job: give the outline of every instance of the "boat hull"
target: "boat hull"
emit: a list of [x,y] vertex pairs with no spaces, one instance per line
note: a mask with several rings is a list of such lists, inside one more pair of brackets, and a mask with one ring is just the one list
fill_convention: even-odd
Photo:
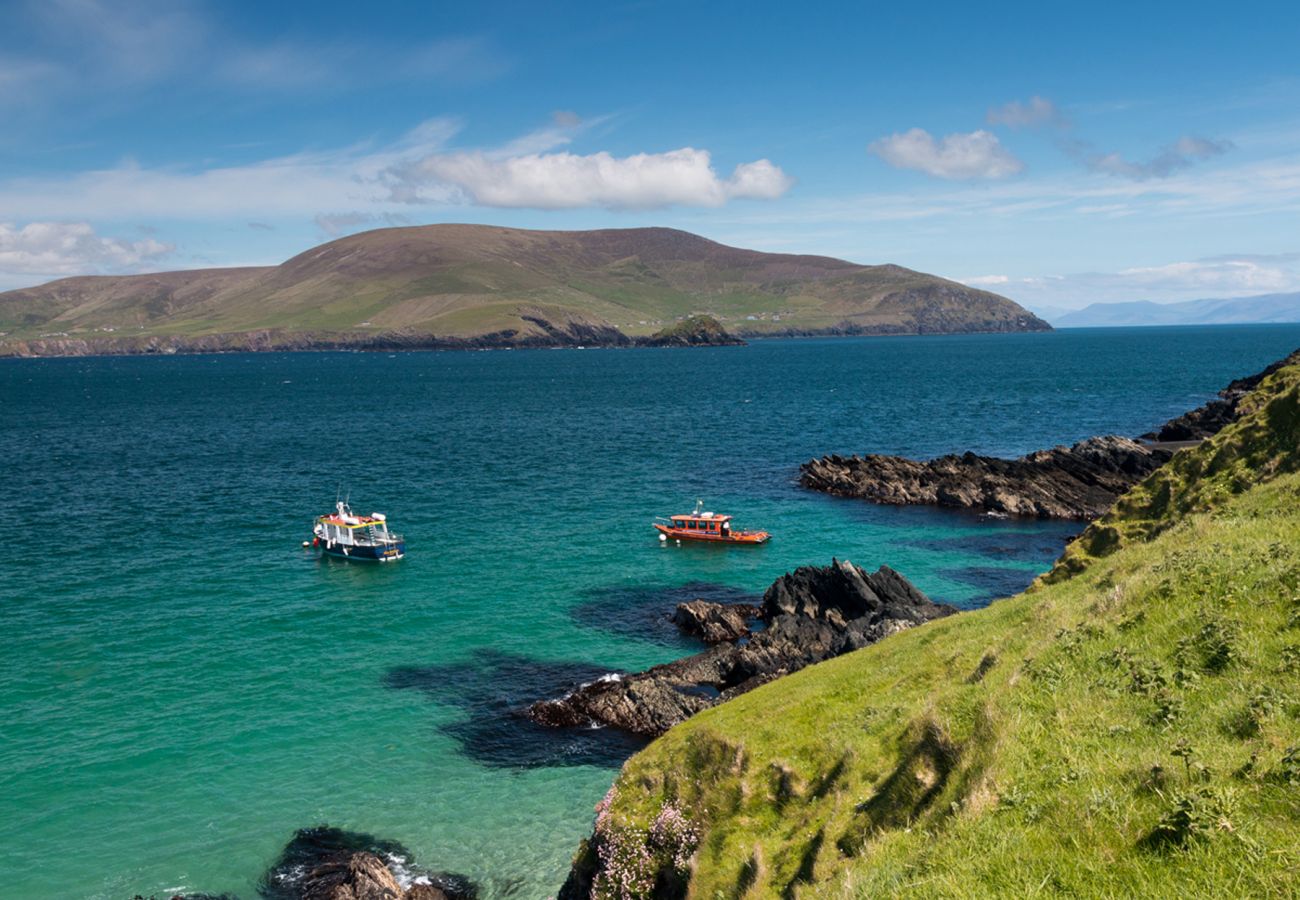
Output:
[[769,540],[770,535],[765,532],[737,532],[723,535],[676,529],[654,522],[654,527],[662,534],[669,538],[680,540],[686,540],[703,543],[756,545],[764,543]]
[[395,561],[405,556],[405,542],[398,542],[386,545],[345,545],[340,543],[318,540],[317,545],[323,555],[350,561],[379,563]]

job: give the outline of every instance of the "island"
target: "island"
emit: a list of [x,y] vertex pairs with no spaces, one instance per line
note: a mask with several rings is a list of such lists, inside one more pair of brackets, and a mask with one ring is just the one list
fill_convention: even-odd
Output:
[[65,278],[34,287],[0,293],[0,356],[60,356],[254,351],[468,349],[552,347],[702,346],[777,335],[886,335],[1050,331],[1048,324],[1006,297],[894,265],[863,265],[823,256],[768,253],[732,247],[687,232],[665,228],[541,231],[480,225],[442,224],[370,230],[323,244],[275,266]]

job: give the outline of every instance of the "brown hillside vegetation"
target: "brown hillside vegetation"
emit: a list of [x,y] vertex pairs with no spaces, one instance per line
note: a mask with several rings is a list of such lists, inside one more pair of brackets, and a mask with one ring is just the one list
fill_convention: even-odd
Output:
[[627,338],[651,335],[693,315],[711,315],[734,334],[837,333],[896,334],[1047,330],[1047,325],[1007,298],[893,265],[865,266],[826,257],[767,253],[730,247],[678,230],[651,228],[564,232],[449,224],[375,230],[329,242],[273,267],[185,271],[146,275],[77,277],[0,295],[0,353],[133,352],[333,346],[474,345],[513,346],[627,342]]

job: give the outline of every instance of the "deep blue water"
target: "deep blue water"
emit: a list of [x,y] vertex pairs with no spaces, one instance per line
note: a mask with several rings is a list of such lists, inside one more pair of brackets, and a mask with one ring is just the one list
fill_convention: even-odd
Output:
[[[0,620],[11,639],[0,664],[0,890],[8,897],[120,897],[187,889],[255,896],[255,881],[297,827],[327,822],[404,842],[423,864],[476,877],[490,894],[540,897],[553,893],[620,759],[636,745],[607,732],[544,733],[514,715],[520,706],[611,670],[640,668],[696,649],[662,622],[679,598],[753,596],[790,567],[842,557],[872,568],[887,562],[936,598],[972,607],[1017,590],[1052,561],[1076,525],[992,520],[943,510],[882,508],[808,493],[796,485],[798,463],[826,452],[884,452],[926,457],[963,449],[1008,456],[1101,433],[1138,434],[1207,399],[1217,388],[1300,347],[1300,326],[1065,331],[1052,334],[758,342],[746,348],[378,354],[294,354],[0,361],[0,444],[10,537],[0,568]],[[319,560],[300,548],[313,516],[328,509],[342,483],[359,511],[382,510],[407,537],[411,555],[398,565],[371,568]],[[696,497],[776,536],[763,548],[661,547],[648,523],[654,516],[688,510]]]

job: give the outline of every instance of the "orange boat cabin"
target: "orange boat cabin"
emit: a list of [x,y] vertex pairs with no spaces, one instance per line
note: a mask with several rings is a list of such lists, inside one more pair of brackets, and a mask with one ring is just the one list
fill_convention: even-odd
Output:
[[660,533],[660,541],[670,539],[733,543],[759,544],[767,541],[770,536],[768,532],[739,530],[732,527],[732,516],[700,511],[702,506],[697,504],[696,510],[690,514],[672,516],[666,520],[661,519],[652,524]]

